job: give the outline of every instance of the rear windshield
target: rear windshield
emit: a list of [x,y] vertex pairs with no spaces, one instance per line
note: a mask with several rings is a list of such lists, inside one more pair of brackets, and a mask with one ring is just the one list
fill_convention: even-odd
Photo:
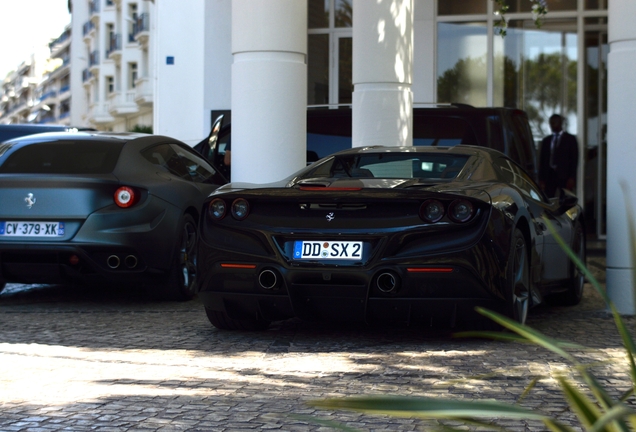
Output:
[[91,142],[48,142],[27,145],[8,155],[4,161],[0,157],[0,173],[51,174],[109,174],[114,170],[123,146],[123,142]]
[[474,145],[479,144],[469,123],[465,119],[454,117],[430,116],[415,116],[413,124],[413,145],[420,146],[453,146],[461,144]]
[[321,164],[303,176],[304,179],[325,177],[330,178],[344,178],[348,177],[357,178],[407,179],[414,178],[439,180],[456,178],[470,157],[466,155],[452,155],[432,153],[410,153],[368,153],[360,155],[343,155],[334,157]]

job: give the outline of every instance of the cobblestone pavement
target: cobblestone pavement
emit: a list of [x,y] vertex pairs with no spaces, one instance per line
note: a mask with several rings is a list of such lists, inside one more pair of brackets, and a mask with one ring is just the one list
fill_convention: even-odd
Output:
[[[544,377],[521,404],[554,416],[566,423],[577,425],[560,394],[554,377],[572,372],[568,364],[555,355],[535,346],[476,339],[460,339],[416,329],[344,327],[310,324],[292,320],[277,324],[263,332],[220,332],[210,325],[199,302],[172,303],[146,301],[141,294],[114,289],[103,291],[77,287],[9,285],[0,297],[0,431],[195,431],[250,431],[254,430],[325,431],[334,429],[309,419],[332,420],[363,431],[430,430],[427,421],[312,409],[305,402],[316,398],[383,394],[426,396],[466,399],[495,399],[515,403],[533,377]],[[626,359],[612,321],[598,296],[587,285],[583,303],[574,308],[538,307],[531,312],[528,323],[544,333],[592,348],[575,352],[580,360],[599,363],[593,370],[614,397],[629,388]],[[547,430],[541,422],[518,420],[494,421],[513,430]],[[603,261],[599,259],[589,266],[602,279]]]

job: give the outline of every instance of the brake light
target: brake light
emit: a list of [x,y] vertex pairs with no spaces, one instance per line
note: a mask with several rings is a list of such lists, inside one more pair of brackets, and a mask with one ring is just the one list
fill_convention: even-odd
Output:
[[447,267],[440,267],[436,268],[430,267],[426,267],[422,268],[407,268],[408,273],[451,273],[453,272],[453,268]]
[[217,220],[221,220],[226,214],[227,208],[224,200],[220,199],[221,198],[216,198],[210,202],[208,209],[209,214],[213,219]]
[[448,214],[451,219],[456,222],[463,223],[469,221],[472,217],[474,213],[474,208],[472,204],[468,201],[463,199],[459,199],[452,202],[449,208]]
[[129,187],[124,186],[117,189],[114,195],[114,200],[117,206],[123,208],[127,208],[132,206],[137,200],[137,195],[133,189]]
[[444,206],[440,201],[436,200],[426,200],[420,207],[419,214],[421,219],[429,223],[433,223],[437,222],[442,219],[445,213]]
[[250,209],[249,203],[244,198],[238,198],[233,201],[231,208],[231,212],[233,217],[237,220],[244,220],[248,216]]
[[327,187],[305,186],[301,186],[299,189],[302,191],[359,191],[363,188],[359,187]]

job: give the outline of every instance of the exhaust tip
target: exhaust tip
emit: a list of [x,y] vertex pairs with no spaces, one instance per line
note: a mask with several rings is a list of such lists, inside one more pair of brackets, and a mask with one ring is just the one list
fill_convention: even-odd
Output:
[[112,255],[108,257],[107,262],[108,267],[109,267],[112,269],[117,269],[120,265],[120,258],[116,255]]
[[132,269],[136,267],[138,263],[138,260],[136,256],[132,255],[128,255],[125,259],[124,262],[127,268]]
[[277,286],[278,278],[277,273],[272,270],[267,269],[260,272],[258,277],[258,281],[260,286],[265,289],[271,289]]
[[377,277],[376,284],[379,290],[384,293],[393,293],[397,291],[399,284],[399,280],[398,276],[390,272],[384,272]]

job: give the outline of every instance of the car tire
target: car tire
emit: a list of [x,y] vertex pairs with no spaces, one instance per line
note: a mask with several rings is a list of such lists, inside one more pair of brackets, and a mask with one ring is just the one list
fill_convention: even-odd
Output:
[[261,319],[245,320],[237,320],[229,317],[226,312],[213,310],[206,307],[205,309],[209,322],[215,327],[222,330],[237,330],[250,331],[263,330],[269,327],[270,321]]
[[168,274],[168,278],[163,287],[162,293],[164,298],[168,300],[184,301],[189,300],[195,297],[197,290],[197,248],[198,234],[197,225],[193,217],[189,214],[185,214],[180,225],[180,229],[174,251],[173,262]]
[[506,300],[506,308],[507,316],[519,323],[525,324],[531,300],[530,291],[530,279],[529,256],[525,238],[521,230],[515,228],[512,238],[506,273],[506,288],[505,292]]
[[[549,298],[551,304],[562,306],[573,306],[579,304],[583,296],[585,277],[584,273],[577,267],[573,261],[570,261],[570,274],[569,278],[566,282],[566,291],[554,295]],[[572,251],[575,253],[581,262],[586,263],[586,244],[585,235],[581,224],[577,221],[574,228],[573,240],[571,246]]]

